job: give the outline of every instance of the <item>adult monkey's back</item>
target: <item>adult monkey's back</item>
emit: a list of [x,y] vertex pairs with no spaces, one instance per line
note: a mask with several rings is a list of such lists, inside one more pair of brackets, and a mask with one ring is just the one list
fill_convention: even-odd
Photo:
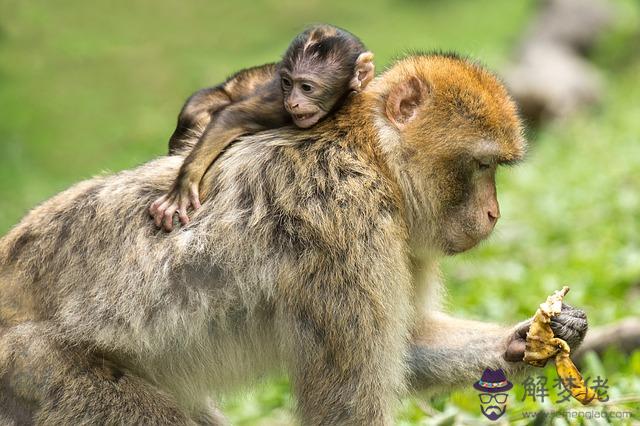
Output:
[[[131,171],[83,182],[37,207],[0,242],[0,420],[48,424],[109,423],[214,423],[221,420],[207,408],[209,396],[283,366],[290,375],[302,424],[392,424],[393,406],[411,379],[411,385],[431,387],[469,383],[486,367],[503,368],[508,376],[520,370],[525,326],[507,328],[453,319],[422,306],[435,306],[438,256],[467,250],[490,233],[499,215],[494,179],[497,164],[520,160],[525,147],[514,105],[499,82],[479,66],[451,56],[427,55],[402,59],[330,119],[309,131],[282,129],[256,135],[231,147],[209,173],[214,184],[205,203],[190,225],[168,235],[155,229],[146,215],[145,205],[165,189],[181,163],[178,157],[162,158]],[[587,324],[581,312],[571,309],[559,317],[558,335],[576,346],[582,339]]]

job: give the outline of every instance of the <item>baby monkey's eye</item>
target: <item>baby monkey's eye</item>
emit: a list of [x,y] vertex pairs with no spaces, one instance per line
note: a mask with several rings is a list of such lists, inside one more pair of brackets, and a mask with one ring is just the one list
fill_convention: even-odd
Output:
[[304,93],[309,93],[313,91],[313,86],[307,83],[304,83],[300,86]]
[[290,89],[292,85],[292,81],[285,77],[282,77],[281,82],[282,80],[282,87],[285,89]]

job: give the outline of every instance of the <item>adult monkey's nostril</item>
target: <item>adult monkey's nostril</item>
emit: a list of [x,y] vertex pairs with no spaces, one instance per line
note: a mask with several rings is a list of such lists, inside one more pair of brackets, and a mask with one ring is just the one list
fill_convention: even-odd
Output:
[[497,222],[497,221],[500,217],[500,212],[496,210],[488,210],[487,215],[490,222],[493,223]]

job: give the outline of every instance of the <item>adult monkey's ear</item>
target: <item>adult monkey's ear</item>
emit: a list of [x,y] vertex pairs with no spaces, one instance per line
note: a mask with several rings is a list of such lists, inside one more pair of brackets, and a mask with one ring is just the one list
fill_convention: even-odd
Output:
[[350,88],[358,92],[364,89],[367,85],[374,77],[375,67],[373,61],[374,56],[372,52],[366,51],[368,52],[361,53],[356,60],[353,77],[350,82]]
[[416,117],[418,109],[426,101],[429,94],[429,89],[427,84],[413,76],[393,86],[390,91],[386,100],[385,113],[387,117],[397,128],[401,130]]

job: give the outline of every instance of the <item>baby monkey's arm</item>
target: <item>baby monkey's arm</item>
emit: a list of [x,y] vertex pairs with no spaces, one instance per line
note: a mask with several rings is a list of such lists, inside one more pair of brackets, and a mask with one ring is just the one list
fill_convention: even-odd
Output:
[[257,95],[231,105],[221,111],[215,121],[211,122],[198,142],[184,161],[172,188],[168,193],[157,200],[150,206],[150,213],[154,218],[156,226],[163,226],[165,230],[169,231],[173,230],[173,215],[177,212],[180,220],[184,225],[190,221],[186,210],[191,206],[195,209],[200,208],[200,181],[210,166],[231,142],[243,135],[253,133],[270,128],[280,127],[287,123],[289,116],[283,108],[282,97],[277,94],[270,93],[262,95]]
[[177,126],[169,141],[169,154],[173,155],[193,147],[197,142],[211,122],[216,119],[218,113],[229,105],[250,97],[256,92],[257,88],[267,85],[276,77],[276,63],[270,63],[239,71],[224,82],[216,86],[199,90],[189,97],[182,108],[178,117]]
[[193,147],[201,135],[202,130],[207,128],[212,119],[212,116],[229,105],[231,100],[228,94],[224,89],[224,84],[218,86],[202,89],[191,96],[184,105],[179,115],[177,126],[169,141],[169,154],[174,155],[185,149]]

